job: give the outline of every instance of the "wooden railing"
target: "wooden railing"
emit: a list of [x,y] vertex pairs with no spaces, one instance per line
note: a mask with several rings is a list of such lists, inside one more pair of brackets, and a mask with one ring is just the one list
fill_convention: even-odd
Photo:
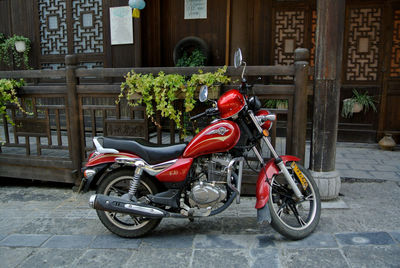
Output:
[[[116,104],[115,100],[120,92],[120,83],[131,68],[79,69],[79,56],[67,55],[65,70],[44,70],[6,71],[0,72],[0,78],[24,79],[29,83],[19,91],[23,105],[34,115],[21,115],[14,106],[9,106],[8,112],[16,124],[14,127],[3,120],[1,134],[4,143],[0,149],[0,176],[77,183],[81,177],[80,171],[88,152],[92,149],[91,137],[101,135],[116,136],[143,137],[158,143],[173,143],[180,140],[177,131],[172,123],[163,124],[162,128],[156,127],[146,118],[143,107],[131,108],[124,103]],[[295,64],[288,66],[247,66],[246,77],[270,77],[294,77],[285,84],[256,84],[253,89],[255,94],[262,100],[271,99],[288,99],[288,109],[273,111],[286,117],[286,153],[296,155],[304,159],[305,149],[307,106],[307,88],[309,72],[308,62],[309,52],[305,49],[297,49],[295,53]],[[188,75],[198,72],[199,68],[157,67],[159,68],[132,68],[137,73],[156,73],[161,72]],[[240,77],[242,69],[228,67],[227,76]],[[216,71],[219,67],[200,67],[204,71]],[[272,140],[275,144],[276,123],[272,133]],[[223,87],[222,91],[237,86],[228,85]],[[162,124],[162,119],[157,115],[156,120]],[[170,137],[165,139],[166,134]]]

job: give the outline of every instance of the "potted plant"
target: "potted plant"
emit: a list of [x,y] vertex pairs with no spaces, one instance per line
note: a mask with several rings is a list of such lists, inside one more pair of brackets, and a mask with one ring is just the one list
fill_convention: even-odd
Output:
[[206,61],[206,56],[198,49],[194,49],[190,54],[190,55],[185,51],[180,59],[178,59],[176,66],[179,67],[191,67],[204,66]]
[[367,90],[363,93],[358,92],[356,89],[353,89],[353,95],[351,98],[345,99],[343,100],[343,104],[341,113],[342,117],[347,118],[353,117],[353,113],[357,113],[362,111],[363,109],[365,114],[371,107],[375,112],[377,112],[376,105],[375,107],[375,102],[376,102],[372,96],[369,96]]
[[[30,45],[31,43],[29,39],[23,36],[14,35],[6,40],[0,45],[0,62],[3,62],[9,66],[14,62],[16,67],[20,68],[24,66],[25,68],[29,69],[29,59]],[[10,56],[13,55],[13,61]]]
[[[182,124],[181,119],[182,115],[182,111],[175,109],[175,101],[179,99],[184,99],[184,112],[189,112],[193,110],[196,102],[195,97],[195,93],[201,84],[210,87],[219,84],[227,83],[231,80],[225,75],[227,68],[226,66],[213,73],[204,73],[200,70],[197,74],[187,77],[177,74],[166,74],[162,72],[155,76],[152,74],[138,74],[132,71],[125,76],[125,81],[121,85],[121,92],[117,101],[118,103],[122,98],[126,98],[130,106],[136,106],[142,104],[146,106],[146,115],[157,125],[154,116],[155,112],[154,108],[161,112],[161,116],[170,119],[174,121],[178,129],[182,129]],[[187,130],[183,129],[184,135]]]

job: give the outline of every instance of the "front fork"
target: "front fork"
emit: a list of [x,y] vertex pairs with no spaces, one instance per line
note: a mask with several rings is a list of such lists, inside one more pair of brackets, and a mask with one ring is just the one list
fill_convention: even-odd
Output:
[[[276,165],[277,165],[291,187],[295,194],[298,199],[302,199],[304,197],[303,196],[297,185],[293,179],[293,178],[289,173],[284,163],[275,150],[268,138],[264,135],[263,134],[263,139],[269,149],[273,155],[275,160]],[[253,113],[250,109],[248,112],[249,112],[250,117],[256,126],[258,130],[262,135],[263,131]],[[252,149],[258,159],[262,165],[263,166],[265,165],[264,161],[260,153],[256,147],[254,146]]]

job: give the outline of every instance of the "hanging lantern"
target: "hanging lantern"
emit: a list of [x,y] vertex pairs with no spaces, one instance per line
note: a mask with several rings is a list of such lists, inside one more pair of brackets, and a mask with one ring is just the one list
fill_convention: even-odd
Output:
[[129,0],[129,5],[133,10],[132,16],[135,18],[140,18],[140,10],[144,9],[146,5],[145,1],[143,0]]

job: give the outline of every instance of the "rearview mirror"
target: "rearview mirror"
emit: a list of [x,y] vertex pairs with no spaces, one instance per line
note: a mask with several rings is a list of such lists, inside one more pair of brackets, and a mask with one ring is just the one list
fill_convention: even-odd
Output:
[[203,85],[200,89],[199,96],[199,101],[201,102],[205,102],[207,100],[208,96],[208,89],[207,85]]
[[241,66],[243,62],[242,53],[240,48],[238,48],[235,53],[234,56],[234,64],[235,68],[237,68]]

